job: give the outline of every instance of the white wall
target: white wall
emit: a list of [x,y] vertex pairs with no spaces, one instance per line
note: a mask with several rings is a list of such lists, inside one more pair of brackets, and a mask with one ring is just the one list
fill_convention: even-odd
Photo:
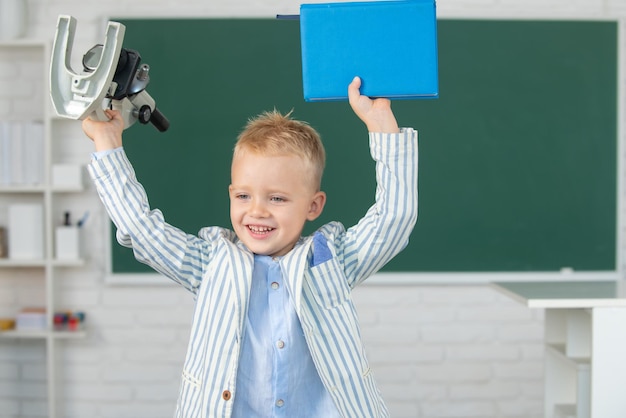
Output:
[[[436,285],[390,286],[365,285],[354,293],[360,311],[364,337],[375,374],[394,417],[462,418],[530,418],[542,416],[543,370],[543,312],[528,309],[496,293],[486,285]],[[193,306],[192,297],[174,286],[112,286],[104,283],[105,268],[103,227],[104,215],[94,192],[91,188],[85,196],[76,198],[72,205],[77,210],[91,209],[92,216],[85,230],[87,236],[86,247],[92,257],[85,269],[68,269],[67,275],[55,283],[62,307],[86,310],[89,333],[85,340],[67,341],[58,353],[62,367],[60,402],[68,418],[155,418],[172,416]],[[78,18],[78,36],[74,50],[80,52],[100,41],[107,16],[273,17],[278,13],[297,13],[300,2],[283,0],[148,0],[29,0],[29,18],[28,37],[52,40],[58,14],[70,14]],[[585,18],[620,19],[620,42],[624,45],[623,32],[626,15],[626,0],[439,0],[438,17],[505,18]],[[45,372],[43,343],[36,341],[0,342],[0,417],[45,417]],[[8,277],[0,272],[0,316],[10,315],[23,306],[39,302],[43,299],[38,270],[23,269]],[[22,98],[25,90],[16,85],[14,69],[0,61],[0,117],[9,119],[19,112],[19,107],[8,103],[27,103],[47,96],[38,91]],[[64,152],[88,160],[92,144],[86,139],[78,145],[68,145]],[[625,75],[623,67],[619,78],[622,85]]]

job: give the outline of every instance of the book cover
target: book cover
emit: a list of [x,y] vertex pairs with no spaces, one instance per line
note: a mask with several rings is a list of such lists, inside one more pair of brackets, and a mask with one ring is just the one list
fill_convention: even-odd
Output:
[[357,74],[362,80],[361,93],[370,97],[386,97],[392,99],[422,99],[438,97],[438,69],[436,7],[434,0],[382,0],[384,1],[307,4],[300,5],[300,25],[304,100],[309,101],[334,101],[347,100],[347,86]]

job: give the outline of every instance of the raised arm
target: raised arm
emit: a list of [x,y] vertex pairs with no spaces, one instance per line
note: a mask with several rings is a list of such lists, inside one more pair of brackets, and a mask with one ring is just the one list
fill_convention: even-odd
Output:
[[417,219],[417,188],[418,154],[417,132],[411,128],[399,128],[392,111],[390,100],[382,98],[372,99],[359,93],[361,82],[357,76],[348,87],[350,104],[355,113],[368,127],[371,156],[376,162],[376,186],[375,202],[359,222],[347,230],[341,237],[342,242],[339,246],[343,251],[344,270],[350,286],[355,286],[377,271],[388,262],[406,246]]
[[119,111],[106,110],[110,120],[101,122],[88,119],[83,121],[83,130],[88,137],[93,140],[97,151],[117,150],[97,156],[87,167],[99,196],[105,207],[109,216],[117,228],[116,237],[119,244],[133,249],[135,258],[182,285],[189,290],[195,293],[202,278],[205,257],[208,257],[210,245],[207,241],[187,233],[167,223],[162,213],[157,209],[151,209],[143,186],[138,182],[133,168],[124,151],[119,149],[122,145],[123,120]]

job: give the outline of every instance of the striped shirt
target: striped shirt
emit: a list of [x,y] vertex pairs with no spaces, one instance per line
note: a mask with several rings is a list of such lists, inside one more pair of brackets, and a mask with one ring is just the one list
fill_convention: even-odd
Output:
[[[325,238],[331,257],[326,262],[316,263],[312,259],[313,236],[301,238],[292,251],[282,257],[279,264],[315,366],[322,382],[343,417],[388,417],[388,411],[375,382],[365,354],[356,312],[351,296],[351,290],[381,268],[406,246],[417,218],[417,131],[406,127],[400,134],[370,133],[370,152],[376,163],[376,186],[375,202],[357,224],[347,229],[339,222],[330,222],[316,232]],[[135,257],[194,293],[196,303],[175,416],[179,418],[231,417],[236,391],[237,372],[255,257],[231,230],[219,227],[202,228],[197,236],[186,233],[166,223],[160,210],[149,208],[146,194],[122,149],[92,161],[88,168],[99,195],[117,229],[116,238],[121,245],[133,248]]]

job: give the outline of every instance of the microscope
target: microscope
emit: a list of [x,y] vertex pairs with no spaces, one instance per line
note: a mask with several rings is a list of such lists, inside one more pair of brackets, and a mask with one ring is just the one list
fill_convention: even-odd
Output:
[[125,33],[125,26],[117,22],[108,22],[104,43],[95,45],[84,54],[82,60],[82,72],[77,73],[72,70],[71,61],[71,54],[76,28],[76,18],[62,14],[58,19],[50,65],[50,94],[55,111],[62,117],[81,120],[88,118],[104,121],[109,119],[103,111],[108,108],[119,110],[123,118],[125,130],[137,121],[143,124],[151,123],[159,132],[165,132],[169,127],[169,120],[157,109],[155,100],[147,93],[146,88],[150,80],[149,74],[150,68],[148,64],[142,63],[140,54],[135,50],[123,48],[123,40]]

